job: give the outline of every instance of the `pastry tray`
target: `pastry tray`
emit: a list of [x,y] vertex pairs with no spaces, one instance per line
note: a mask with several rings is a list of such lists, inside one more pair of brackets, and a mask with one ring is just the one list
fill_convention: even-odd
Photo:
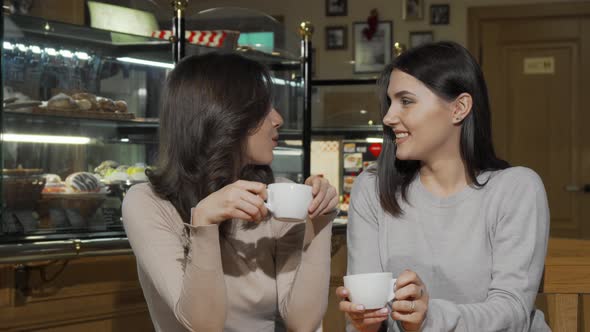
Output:
[[93,111],[71,110],[49,109],[45,107],[32,107],[31,111],[27,111],[19,110],[19,112],[24,113],[28,113],[50,115],[65,117],[80,118],[102,119],[113,120],[124,120],[135,119],[135,114],[126,112],[124,113],[119,113],[99,111]]

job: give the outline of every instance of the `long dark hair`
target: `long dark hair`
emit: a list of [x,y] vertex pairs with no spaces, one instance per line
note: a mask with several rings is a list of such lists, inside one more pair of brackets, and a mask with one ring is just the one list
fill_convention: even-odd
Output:
[[204,55],[191,56],[182,60],[168,76],[162,102],[160,118],[158,163],[156,169],[147,173],[152,187],[157,194],[173,204],[185,223],[190,223],[190,209],[206,196],[239,179],[244,179],[262,182],[268,184],[274,182],[274,177],[269,165],[251,165],[244,167],[244,154],[247,136],[255,132],[271,109],[272,93],[272,84],[270,75],[267,69],[259,63],[236,54],[209,53]]
[[[481,187],[488,182],[480,183],[477,178],[478,174],[484,171],[504,169],[510,166],[507,162],[498,158],[495,153],[492,142],[491,119],[488,93],[482,71],[474,58],[465,48],[455,42],[437,42],[423,45],[409,50],[401,54],[384,70],[379,81],[381,105],[381,114],[384,118],[392,102],[387,95],[390,76],[393,70],[400,70],[412,76],[420,81],[439,97],[450,102],[463,93],[469,93],[472,97],[473,103],[471,112],[464,119],[461,126],[460,145],[461,156],[465,164],[472,186]],[[382,208],[395,217],[403,214],[396,194],[401,193],[401,198],[407,202],[407,189],[419,171],[422,163],[417,160],[400,160],[396,159],[395,134],[384,124],[383,150],[378,160],[377,174],[379,195]]]

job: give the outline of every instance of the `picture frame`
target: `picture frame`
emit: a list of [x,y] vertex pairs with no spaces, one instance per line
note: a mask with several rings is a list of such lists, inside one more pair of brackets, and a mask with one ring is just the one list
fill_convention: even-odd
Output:
[[430,7],[430,25],[448,25],[450,21],[450,4],[431,4]]
[[392,21],[379,21],[376,30],[370,39],[366,36],[370,33],[368,24],[365,22],[357,22],[353,23],[353,45],[354,73],[374,73],[381,72],[392,59],[393,26]]
[[326,16],[347,16],[347,1],[349,0],[325,0],[326,12]]
[[327,26],[325,35],[326,45],[326,50],[343,50],[347,48],[347,38],[348,40],[347,31],[347,26]]
[[405,20],[419,20],[423,19],[424,13],[424,3],[423,5],[424,0],[402,0],[402,18]]
[[409,33],[409,42],[410,48],[413,48],[423,44],[433,42],[434,38],[433,31],[414,31]]

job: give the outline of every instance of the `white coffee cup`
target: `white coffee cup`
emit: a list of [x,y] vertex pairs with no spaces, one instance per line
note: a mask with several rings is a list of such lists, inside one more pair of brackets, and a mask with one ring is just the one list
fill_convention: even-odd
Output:
[[265,204],[267,208],[272,214],[274,218],[283,221],[301,221],[306,219],[308,215],[308,208],[313,199],[311,186],[293,183],[274,183],[267,186],[268,199]]
[[365,309],[376,309],[385,307],[387,303],[393,300],[395,296],[394,293],[396,279],[393,277],[391,272],[384,272],[382,273],[371,273],[350,275],[344,276],[344,287],[348,289],[349,293],[349,298],[351,302],[357,305],[363,305]]

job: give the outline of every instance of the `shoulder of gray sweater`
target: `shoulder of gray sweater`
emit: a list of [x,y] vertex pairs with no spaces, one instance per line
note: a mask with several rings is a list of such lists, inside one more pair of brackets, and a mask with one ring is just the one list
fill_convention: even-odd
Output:
[[538,174],[533,170],[529,168],[520,166],[513,167],[510,167],[506,169],[495,172],[490,179],[490,183],[494,183],[493,186],[501,187],[507,189],[517,187],[528,187],[532,189],[538,190],[542,188],[544,191],[544,185],[542,180]]
[[377,174],[376,169],[373,165],[362,172],[358,175],[354,182],[353,191],[361,190],[363,191],[368,190],[376,192],[378,188],[377,185]]

